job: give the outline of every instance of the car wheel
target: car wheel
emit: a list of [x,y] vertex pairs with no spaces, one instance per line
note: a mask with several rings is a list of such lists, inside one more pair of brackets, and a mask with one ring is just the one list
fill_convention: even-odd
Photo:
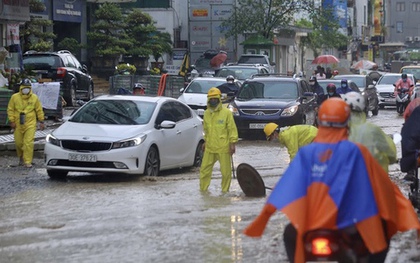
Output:
[[59,170],[55,170],[47,169],[47,173],[50,178],[54,180],[65,180],[67,176],[68,172],[68,171]]
[[152,146],[149,150],[146,157],[145,167],[144,171],[144,175],[149,176],[158,176],[159,172],[160,164],[158,151],[157,151],[156,147]]
[[202,148],[203,146],[203,141],[200,141],[197,146],[194,158],[194,162],[193,166],[196,167],[200,167],[201,165],[203,154],[204,153]]
[[77,84],[73,83],[72,82],[71,87],[68,94],[68,98],[66,98],[67,105],[70,106],[75,106],[77,105],[76,94],[76,85]]
[[88,101],[94,98],[94,88],[92,82],[89,86],[88,91],[87,101]]

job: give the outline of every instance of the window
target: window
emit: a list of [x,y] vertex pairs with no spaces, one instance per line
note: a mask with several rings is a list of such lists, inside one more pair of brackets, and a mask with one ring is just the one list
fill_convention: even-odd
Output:
[[396,22],[396,32],[399,33],[403,33],[403,22]]
[[420,2],[413,2],[412,5],[412,11],[416,12],[420,12]]
[[405,2],[397,2],[396,5],[396,11],[399,12],[405,12]]

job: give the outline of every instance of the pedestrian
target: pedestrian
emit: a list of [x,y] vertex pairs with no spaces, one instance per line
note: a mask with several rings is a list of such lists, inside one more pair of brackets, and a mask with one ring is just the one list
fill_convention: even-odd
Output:
[[258,217],[244,230],[244,234],[253,237],[260,237],[263,233],[270,218],[276,210],[280,210],[289,218],[290,222],[285,228],[283,238],[289,262],[305,262],[304,234],[317,229],[338,230],[342,232],[353,231],[350,239],[353,244],[363,244],[367,249],[368,262],[384,262],[387,255],[391,238],[399,231],[407,231],[411,229],[416,229],[418,238],[420,231],[420,224],[416,213],[410,202],[393,182],[365,146],[348,141],[348,123],[350,116],[350,109],[344,100],[337,98],[332,98],[325,101],[320,107],[318,120],[319,126],[317,135],[313,143],[301,148],[296,156],[281,177],[271,193]]
[[221,185],[222,191],[224,193],[228,192],[230,187],[232,174],[232,168],[231,164],[232,160],[232,156],[235,152],[235,145],[238,140],[238,134],[236,125],[231,111],[222,105],[220,90],[215,87],[209,89],[207,97],[207,108],[204,113],[203,120],[204,138],[205,142],[203,146],[204,153],[200,169],[200,191],[207,191],[211,181],[213,166],[219,160],[222,177]]
[[24,79],[21,84],[18,92],[12,95],[9,101],[7,109],[7,113],[10,126],[14,131],[14,139],[16,147],[17,157],[19,158],[19,162],[16,166],[24,165],[27,169],[32,167],[35,134],[37,127],[37,123],[38,121],[40,130],[44,130],[44,114],[41,103],[37,95],[33,93],[31,83],[29,79]]
[[330,99],[328,98],[336,97],[341,98],[341,95],[337,93],[336,88],[336,87],[333,83],[329,83],[331,84],[328,84],[326,88],[327,92],[325,100],[326,99]]
[[349,87],[347,79],[343,79],[341,80],[341,84],[340,86],[337,90],[337,93],[340,94],[346,94],[348,92],[354,91]]
[[133,93],[131,94],[136,95],[145,95],[145,87],[140,83],[135,83],[134,87],[133,88]]
[[420,98],[415,98],[414,100],[410,101],[410,102],[407,106],[403,114],[404,120],[407,121],[407,120],[410,116],[413,110],[418,106],[420,106]]
[[327,67],[326,69],[325,76],[326,74],[326,79],[331,79],[332,75],[333,77],[332,71],[330,67]]
[[360,93],[352,91],[347,93],[343,97],[344,101],[350,106],[351,111],[349,135],[349,140],[364,145],[387,173],[388,173],[389,164],[396,163],[397,159],[397,153],[395,144],[390,136],[386,135],[380,127],[366,121],[366,101],[364,96]]
[[267,140],[271,141],[275,140],[279,141],[281,147],[286,147],[290,158],[291,162],[295,156],[300,148],[312,142],[316,135],[318,130],[315,126],[309,125],[300,125],[288,126],[283,128],[279,128],[277,124],[273,123],[269,123],[265,125],[264,130]]
[[319,66],[318,71],[316,75],[316,78],[319,79],[326,79],[325,69],[324,67],[320,67]]

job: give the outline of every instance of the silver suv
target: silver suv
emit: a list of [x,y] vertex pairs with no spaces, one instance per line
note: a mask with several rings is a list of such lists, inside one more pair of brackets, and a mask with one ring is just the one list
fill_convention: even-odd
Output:
[[267,68],[270,74],[275,72],[275,65],[277,65],[273,62],[270,62],[269,58],[267,55],[259,54],[244,54],[240,56],[237,63],[238,65],[243,64],[248,64],[261,65]]

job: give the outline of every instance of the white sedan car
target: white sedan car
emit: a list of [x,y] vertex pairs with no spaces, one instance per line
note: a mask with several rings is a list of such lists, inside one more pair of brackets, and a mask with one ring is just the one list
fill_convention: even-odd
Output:
[[[384,108],[386,106],[395,106],[396,104],[396,99],[394,93],[394,89],[396,88],[392,85],[395,84],[401,77],[401,73],[385,73],[385,74],[381,76],[375,86],[377,90],[379,102],[379,106],[380,108]],[[413,83],[415,83],[415,80],[412,74],[407,74],[408,78],[410,78]],[[413,97],[410,99],[414,99],[415,93],[413,93]]]
[[203,134],[203,128],[202,119],[185,104],[173,98],[123,95],[103,95],[88,102],[75,112],[68,120],[46,137],[45,152],[45,161],[48,175],[54,179],[64,179],[70,171],[89,172],[105,172],[153,176],[157,176],[161,170],[201,165]]

